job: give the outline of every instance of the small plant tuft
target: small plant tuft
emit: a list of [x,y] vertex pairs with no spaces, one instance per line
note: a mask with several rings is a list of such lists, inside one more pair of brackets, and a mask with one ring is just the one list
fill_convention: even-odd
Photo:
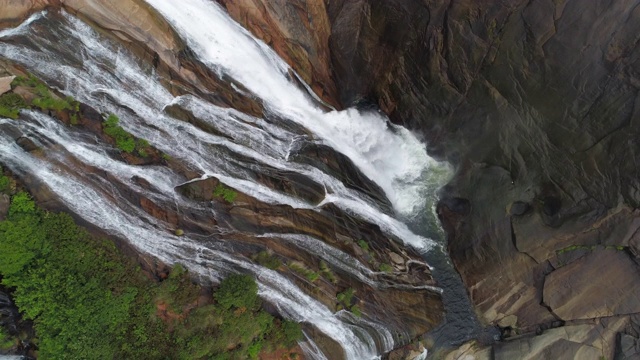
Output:
[[237,197],[237,192],[225,186],[221,183],[219,183],[214,190],[213,194],[215,197],[219,197],[224,199],[225,201],[229,203],[233,203]]

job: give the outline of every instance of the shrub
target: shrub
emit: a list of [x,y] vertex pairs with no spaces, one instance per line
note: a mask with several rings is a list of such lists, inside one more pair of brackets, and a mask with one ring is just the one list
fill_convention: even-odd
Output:
[[257,285],[252,277],[248,275],[239,274],[235,274],[229,276],[221,282],[220,287],[215,294],[215,298],[218,304],[222,309],[227,310],[234,308],[243,308],[252,309],[256,306],[258,299],[257,293],[258,289]]
[[328,281],[334,284],[338,283],[337,282],[337,279],[335,275],[328,266],[326,262],[324,261],[320,261],[320,265],[319,267],[322,274]]
[[278,269],[282,264],[280,260],[266,251],[261,251],[254,257],[254,261],[263,266],[273,270]]
[[19,115],[20,110],[27,107],[27,105],[22,97],[17,94],[13,93],[7,93],[0,96],[0,116],[9,118],[13,119],[17,119]]
[[358,244],[360,248],[361,248],[366,252],[368,252],[370,248],[368,243],[364,240],[360,239],[359,241],[358,239]]
[[136,142],[133,136],[124,130],[119,124],[119,119],[115,114],[110,114],[107,119],[103,124],[103,129],[104,133],[114,139],[117,148],[127,153],[131,153],[135,150],[136,146]]
[[231,189],[226,187],[221,183],[219,183],[214,190],[213,195],[217,197],[223,198],[226,202],[231,203],[233,203],[238,195],[237,192]]
[[10,179],[9,177],[0,175],[0,192],[6,192],[10,187]]
[[9,335],[9,333],[3,328],[5,327],[0,326],[0,351],[5,351],[10,349],[14,346],[16,345],[16,339]]
[[300,324],[289,320],[283,320],[281,327],[282,340],[281,341],[284,346],[290,347],[295,346],[297,342],[303,337],[303,335]]
[[33,213],[36,208],[35,202],[31,198],[29,194],[25,192],[20,192],[13,196],[11,204],[9,210],[9,214],[12,215],[19,213]]
[[[273,349],[293,343],[303,335],[296,330],[300,325],[278,320],[262,309],[258,296],[258,286],[252,277],[247,275],[232,275],[223,280],[215,294],[216,304],[192,308],[201,292],[201,287],[192,283],[187,270],[179,265],[175,265],[167,278],[159,284],[149,280],[132,260],[124,257],[112,242],[94,237],[74,224],[71,216],[46,212],[37,208],[27,193],[21,192],[13,197],[8,217],[0,225],[0,277],[5,286],[13,287],[15,302],[25,319],[32,320],[38,339],[39,357],[53,359],[199,359],[204,358],[239,359],[254,358],[264,349]],[[158,300],[172,304],[172,309],[184,310],[179,316],[158,317]],[[0,348],[3,344],[4,336],[0,335]]]

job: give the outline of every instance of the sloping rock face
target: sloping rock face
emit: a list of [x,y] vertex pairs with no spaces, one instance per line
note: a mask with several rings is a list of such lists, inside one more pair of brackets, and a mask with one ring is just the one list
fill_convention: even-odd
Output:
[[0,12],[0,28],[17,25],[28,17],[33,12],[44,9],[50,2],[49,0],[0,0],[0,8],[3,12]]
[[[636,299],[639,224],[638,139],[640,112],[640,7],[637,1],[625,0],[588,3],[572,0],[409,1],[338,0],[324,2],[331,28],[329,43],[334,79],[342,105],[374,102],[396,121],[424,134],[431,152],[457,165],[457,175],[443,191],[439,212],[449,238],[450,252],[483,321],[511,329],[507,333],[524,333],[561,325],[567,320],[619,315],[637,311],[627,306]],[[591,299],[600,286],[602,298]],[[561,291],[561,286],[579,282]]]
[[325,4],[321,1],[315,0],[298,0],[294,1],[282,0],[269,1],[257,0],[238,1],[234,0],[217,0],[226,8],[230,15],[244,27],[275,50],[284,60],[288,62],[320,98],[334,106],[339,107],[337,92],[332,76],[329,43],[331,28]]

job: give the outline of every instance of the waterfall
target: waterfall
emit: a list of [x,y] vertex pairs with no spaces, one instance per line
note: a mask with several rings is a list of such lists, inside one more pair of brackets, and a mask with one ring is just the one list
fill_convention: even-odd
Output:
[[[351,109],[325,112],[314,98],[300,89],[288,78],[289,68],[274,52],[230,19],[218,5],[206,0],[148,0],[172,25],[202,62],[221,76],[227,76],[263,101],[266,108],[281,118],[298,124],[304,131],[297,131],[288,126],[217,106],[193,94],[175,97],[165,89],[153,71],[139,64],[132,55],[70,14],[37,14],[16,28],[0,32],[0,55],[21,64],[48,82],[58,84],[61,91],[104,113],[115,113],[126,130],[179,161],[203,178],[214,176],[230,186],[265,203],[312,210],[331,204],[360,219],[379,226],[383,233],[425,253],[436,244],[432,240],[413,233],[403,221],[430,210],[432,193],[447,179],[447,165],[436,162],[426,154],[425,146],[408,130],[391,124],[382,114]],[[373,359],[396,346],[389,329],[372,319],[359,319],[344,311],[334,312],[305,293],[283,275],[258,265],[234,253],[232,244],[214,236],[205,241],[189,234],[179,237],[168,231],[169,225],[149,215],[111,183],[114,179],[126,185],[129,190],[162,206],[185,214],[196,213],[216,217],[212,210],[178,195],[174,188],[191,180],[163,166],[134,166],[113,160],[111,147],[78,129],[65,126],[49,116],[33,111],[23,111],[21,121],[0,118],[0,161],[17,174],[30,177],[45,185],[73,212],[88,222],[169,264],[181,263],[204,279],[216,281],[235,271],[254,273],[259,286],[259,296],[273,304],[287,318],[310,324],[341,345],[347,359]],[[386,213],[367,195],[346,186],[339,180],[315,167],[288,160],[295,141],[319,141],[347,156],[360,171],[380,187],[393,206],[394,213]],[[371,270],[349,255],[311,236],[296,234],[254,234],[258,237],[278,238],[318,257],[374,288],[401,288],[408,285],[381,283]],[[252,180],[248,167],[267,167],[295,173],[323,186],[327,194],[319,204],[280,192]],[[166,108],[176,104],[216,129],[217,135],[168,115]],[[11,135],[17,131],[45,148],[55,144],[55,149],[35,157],[18,146]],[[309,359],[327,358],[308,333],[301,345]],[[71,170],[80,167],[101,170],[89,176]],[[5,39],[27,37],[25,45]],[[133,178],[144,179],[151,186],[141,187]],[[46,34],[36,27],[39,22],[47,22]],[[440,289],[425,285],[420,288],[436,291]]]

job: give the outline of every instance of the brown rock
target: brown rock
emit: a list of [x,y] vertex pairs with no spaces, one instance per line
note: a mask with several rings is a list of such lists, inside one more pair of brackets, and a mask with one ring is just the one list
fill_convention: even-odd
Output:
[[11,83],[15,77],[16,76],[10,76],[8,77],[4,77],[0,78],[0,95],[1,95],[11,90]]
[[142,0],[114,0],[110,1],[92,0],[61,0],[66,8],[78,14],[85,16],[104,28],[117,33],[126,34],[132,39],[147,45],[161,56],[165,53],[176,51],[180,46],[180,42],[170,26],[155,10]]
[[614,250],[597,251],[555,271],[548,275],[545,281],[543,293],[544,302],[549,306],[555,314],[564,320],[585,319],[602,317],[640,312],[640,282],[638,267],[625,252]]
[[504,328],[508,327],[512,327],[512,328],[516,326],[518,318],[514,315],[509,315],[497,321],[497,325]]
[[591,360],[612,359],[614,355],[617,332],[623,329],[629,321],[625,317],[596,325],[588,324],[568,326],[551,329],[537,336],[530,336],[495,345],[493,349],[495,360],[511,360],[515,359],[522,360],[557,359]]
[[389,255],[390,258],[393,263],[397,265],[402,265],[405,263],[405,259],[400,255],[394,252],[390,252]]
[[0,9],[3,9],[0,13],[0,28],[8,26],[14,26],[28,17],[32,13],[36,11],[41,10],[50,2],[47,0],[0,0]]
[[312,0],[219,0],[233,18],[274,49],[301,77],[314,91],[320,98],[336,107],[340,107],[337,91],[333,79],[329,42],[329,38],[331,34],[331,26],[324,1]]

